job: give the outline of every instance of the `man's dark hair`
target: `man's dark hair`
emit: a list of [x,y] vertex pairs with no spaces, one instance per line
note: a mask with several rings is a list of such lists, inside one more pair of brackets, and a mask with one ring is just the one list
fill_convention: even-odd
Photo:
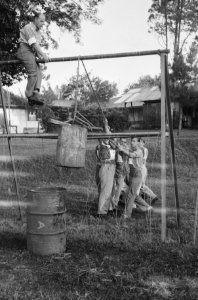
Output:
[[133,139],[136,139],[138,141],[140,140],[136,137],[131,137],[131,143]]
[[38,17],[44,13],[41,12],[36,10],[32,10],[31,13],[31,15],[29,17],[29,21],[33,22],[35,19],[40,18]]
[[139,139],[138,137],[138,142],[143,141],[141,142],[145,143],[145,141],[141,136]]

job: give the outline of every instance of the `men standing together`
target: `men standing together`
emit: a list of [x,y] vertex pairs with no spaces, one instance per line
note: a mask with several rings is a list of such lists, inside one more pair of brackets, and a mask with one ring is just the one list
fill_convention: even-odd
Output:
[[[99,190],[98,215],[103,214],[107,215],[108,211],[117,208],[121,193],[125,184],[127,188],[124,194],[125,209],[123,215],[125,219],[130,219],[134,206],[140,207],[140,211],[148,211],[152,209],[151,205],[144,200],[140,195],[140,193],[148,193],[148,197],[157,200],[157,196],[147,187],[145,183],[147,174],[146,162],[148,154],[148,150],[145,146],[145,143],[142,139],[132,138],[130,148],[127,144],[125,139],[121,139],[119,143],[116,143],[116,148],[110,139],[106,145],[111,153],[105,161],[99,163],[99,149],[103,148],[106,142],[101,142],[97,147],[97,156],[98,162],[100,165],[100,177],[104,179],[100,181],[100,188],[102,181],[105,189]],[[103,206],[106,210],[102,210],[102,202],[107,204]],[[109,170],[111,167],[111,175]]]

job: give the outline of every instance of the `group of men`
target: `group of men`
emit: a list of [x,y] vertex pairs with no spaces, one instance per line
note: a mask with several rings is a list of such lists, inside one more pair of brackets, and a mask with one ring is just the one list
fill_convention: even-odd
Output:
[[110,139],[105,139],[101,140],[96,148],[97,165],[96,170],[96,181],[98,188],[99,197],[98,202],[98,216],[103,217],[115,210],[118,206],[119,201],[124,202],[125,206],[123,217],[126,219],[130,218],[134,207],[143,212],[149,211],[158,198],[146,184],[147,172],[147,168],[146,164],[148,155],[148,150],[145,146],[145,141],[141,138],[133,137],[129,146],[126,139],[122,137],[119,141]]

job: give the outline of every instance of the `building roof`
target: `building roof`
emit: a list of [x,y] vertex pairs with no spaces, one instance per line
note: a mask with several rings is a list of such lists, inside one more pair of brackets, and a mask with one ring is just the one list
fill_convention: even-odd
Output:
[[131,89],[126,93],[122,95],[119,99],[115,100],[114,104],[122,106],[133,103],[133,106],[141,106],[146,102],[154,102],[161,101],[161,94],[160,90],[158,86],[153,86],[155,87],[137,88]]
[[[108,104],[106,104],[106,107],[109,108],[123,108],[125,106],[125,102],[121,101],[123,102],[119,101],[122,97],[123,96],[118,96],[120,97],[116,97],[109,100]],[[139,102],[132,103],[134,104],[131,106],[136,107],[142,107],[144,103],[139,101]]]
[[50,105],[50,106],[55,107],[65,107],[69,108],[73,106],[74,105],[74,101],[70,100],[54,100]]

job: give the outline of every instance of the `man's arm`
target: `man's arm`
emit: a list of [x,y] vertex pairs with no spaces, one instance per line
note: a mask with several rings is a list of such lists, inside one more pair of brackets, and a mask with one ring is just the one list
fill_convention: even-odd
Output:
[[133,151],[133,152],[124,148],[123,146],[119,145],[118,146],[119,151],[125,154],[129,157],[131,158],[138,157],[139,157],[138,153],[135,151]]
[[103,122],[104,122],[104,129],[106,134],[111,134],[111,132],[108,124],[108,120],[105,118]]
[[48,56],[42,51],[40,46],[36,43],[32,44],[31,46],[36,52],[39,58],[44,59],[45,62],[48,62],[50,60]]

